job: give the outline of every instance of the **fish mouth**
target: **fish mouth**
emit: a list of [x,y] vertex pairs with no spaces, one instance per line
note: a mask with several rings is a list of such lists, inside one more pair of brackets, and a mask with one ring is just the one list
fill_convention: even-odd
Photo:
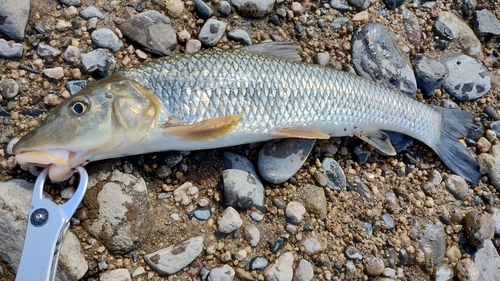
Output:
[[87,155],[80,153],[76,153],[72,151],[61,149],[49,149],[45,150],[22,151],[15,156],[15,158],[17,163],[22,166],[30,166],[49,167],[49,178],[55,182],[60,182],[66,180],[72,176],[78,166],[84,166],[89,162],[87,159]]

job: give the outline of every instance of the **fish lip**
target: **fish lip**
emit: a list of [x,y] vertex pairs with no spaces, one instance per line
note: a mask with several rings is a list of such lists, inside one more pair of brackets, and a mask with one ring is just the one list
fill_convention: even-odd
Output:
[[64,167],[66,166],[72,169],[76,168],[76,167],[85,165],[88,161],[86,157],[86,153],[78,153],[70,150],[64,149],[44,149],[30,150],[14,149],[16,161],[19,165],[28,166],[37,166],[44,167],[54,165],[60,167]]

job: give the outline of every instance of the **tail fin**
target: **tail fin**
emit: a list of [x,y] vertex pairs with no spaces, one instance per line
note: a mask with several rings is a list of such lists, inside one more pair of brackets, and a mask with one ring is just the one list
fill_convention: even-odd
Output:
[[468,134],[469,130],[472,130],[478,126],[474,122],[474,114],[463,110],[455,109],[440,108],[442,119],[442,128],[441,137],[437,144],[434,145],[433,149],[448,168],[473,184],[478,184],[481,175],[477,161],[473,158],[469,152],[458,140]]

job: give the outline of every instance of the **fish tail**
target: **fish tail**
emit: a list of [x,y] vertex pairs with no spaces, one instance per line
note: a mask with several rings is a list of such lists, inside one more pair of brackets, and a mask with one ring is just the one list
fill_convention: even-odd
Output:
[[481,176],[478,163],[465,146],[458,142],[458,139],[464,137],[472,130],[477,129],[478,124],[474,122],[475,115],[472,113],[458,109],[454,109],[440,108],[442,119],[442,126],[440,139],[437,142],[433,147],[433,149],[448,168],[473,184],[478,184]]

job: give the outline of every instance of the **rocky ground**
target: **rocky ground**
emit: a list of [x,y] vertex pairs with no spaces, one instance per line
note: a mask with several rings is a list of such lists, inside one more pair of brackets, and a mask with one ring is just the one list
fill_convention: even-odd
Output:
[[[348,71],[396,88],[428,104],[461,108],[475,113],[480,126],[462,141],[478,159],[483,176],[477,186],[450,172],[428,146],[396,134],[391,137],[399,152],[397,156],[385,157],[357,138],[335,138],[319,141],[288,140],[205,151],[155,153],[93,163],[87,166],[90,176],[89,189],[63,244],[58,273],[59,280],[437,280],[497,280],[500,275],[500,171],[499,62],[500,8],[496,2],[479,0],[446,1],[334,0],[328,1],[248,0],[214,1],[148,0],[113,1],[95,0],[7,0],[0,3],[0,191],[0,278],[13,281],[20,257],[34,176],[20,168],[8,150],[8,142],[36,127],[51,109],[87,84],[110,74],[159,57],[215,49],[232,49],[269,40],[298,42],[302,60]],[[79,179],[75,177],[66,182],[47,184],[48,195],[59,204],[72,196]]]

